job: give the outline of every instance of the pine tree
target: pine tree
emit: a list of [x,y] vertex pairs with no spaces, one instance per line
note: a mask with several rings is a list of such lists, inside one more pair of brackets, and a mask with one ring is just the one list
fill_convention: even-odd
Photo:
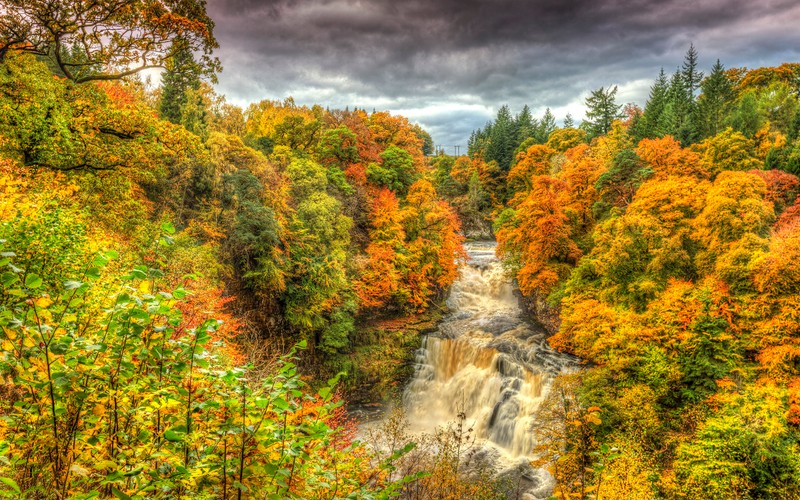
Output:
[[700,87],[704,74],[697,70],[698,54],[692,43],[687,51],[681,71],[681,75],[685,89],[685,95],[686,99],[683,119],[679,133],[681,141],[686,145],[696,142],[700,138],[701,118],[698,112],[695,93]]
[[195,60],[191,51],[182,41],[175,41],[176,45],[180,47],[169,62],[166,70],[162,77],[162,90],[159,110],[161,117],[177,124],[181,123],[187,101],[187,93],[191,90],[198,90],[201,82],[200,77],[201,67]]
[[517,130],[517,138],[516,136],[517,143],[521,143],[530,137],[533,137],[538,125],[537,121],[532,117],[529,106],[525,105],[517,116],[515,121],[515,125]]
[[569,113],[568,112],[563,121],[563,127],[566,128],[573,128],[575,127],[574,120],[571,114]]
[[517,145],[516,140],[517,133],[514,121],[508,106],[504,105],[499,110],[495,121],[487,131],[489,140],[486,149],[485,160],[488,162],[494,160],[505,172],[509,169],[513,159],[513,155]]
[[646,138],[656,138],[662,136],[663,134],[659,127],[659,122],[664,111],[668,100],[669,84],[665,73],[662,67],[657,78],[651,87],[649,97],[645,107],[643,115],[637,128],[638,133],[635,138],[637,141]]
[[696,89],[698,90],[703,79],[704,73],[697,70],[698,54],[692,43],[685,56],[681,74],[689,96],[690,100],[694,101]]
[[582,125],[586,128],[590,138],[607,134],[614,120],[622,118],[621,110],[622,106],[615,103],[615,97],[619,87],[615,86],[607,90],[603,87],[591,92],[590,96],[586,98],[585,103],[587,108],[586,115],[587,121]]
[[701,127],[700,133],[702,138],[717,135],[723,127],[723,120],[730,105],[734,98],[734,94],[731,82],[726,76],[724,68],[718,59],[713,67],[710,75],[701,84],[701,94],[698,100],[698,115],[700,119]]
[[670,135],[679,140],[685,146],[691,143],[692,139],[695,134],[690,118],[691,111],[690,98],[684,78],[683,74],[678,68],[671,78],[667,96],[667,104],[663,113],[658,122],[659,135]]
[[557,129],[555,118],[548,106],[542,118],[539,120],[535,136],[538,143],[543,144],[547,142],[547,140],[552,132]]

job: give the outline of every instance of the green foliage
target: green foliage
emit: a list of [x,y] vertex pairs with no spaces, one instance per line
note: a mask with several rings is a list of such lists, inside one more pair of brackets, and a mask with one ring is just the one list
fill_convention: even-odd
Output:
[[410,154],[401,148],[391,145],[380,156],[382,160],[382,164],[370,163],[367,167],[366,172],[368,180],[375,185],[387,188],[402,196],[406,194],[410,185],[416,180],[417,176],[413,164],[413,160]]
[[607,134],[611,129],[612,122],[622,118],[621,110],[622,106],[617,104],[615,100],[618,87],[614,86],[615,87],[606,89],[602,87],[593,91],[585,100],[585,104],[587,108],[586,115],[586,120],[582,125],[586,130],[589,138],[592,138]]
[[341,203],[327,193],[327,179],[325,171],[320,165],[310,160],[295,158],[286,170],[292,182],[292,194],[297,208],[288,227],[292,235],[289,244],[289,256],[291,264],[288,276],[285,300],[286,317],[288,321],[306,335],[313,335],[316,345],[326,352],[333,352],[347,345],[347,339],[353,328],[352,314],[356,311],[351,296],[346,266],[352,219],[343,215]]
[[594,210],[596,219],[602,220],[609,214],[612,207],[622,208],[630,203],[636,190],[653,172],[646,167],[633,150],[625,149],[615,156],[611,167],[598,178],[595,188],[600,195],[600,199]]
[[169,62],[166,70],[162,76],[161,95],[159,106],[159,111],[162,117],[177,125],[182,122],[183,110],[187,103],[189,90],[197,90],[200,85],[200,66],[196,63],[190,50],[184,45],[186,44],[176,43],[177,49]]
[[712,300],[707,291],[701,291],[700,296],[701,312],[689,327],[690,336],[688,341],[683,344],[679,359],[679,363],[683,377],[683,385],[682,395],[688,402],[696,402],[716,391],[717,387],[716,381],[725,377],[737,363],[740,356],[735,346],[735,340],[729,333],[730,325],[725,318],[712,314]]
[[33,216],[19,214],[12,220],[0,223],[0,239],[7,248],[12,248],[18,262],[24,262],[24,273],[19,276],[22,281],[28,273],[34,274],[44,281],[45,286],[52,287],[62,283],[79,272],[88,252],[87,243],[86,227],[81,221],[85,216],[80,212],[59,207],[53,203],[49,203]]
[[281,229],[271,208],[264,206],[261,198],[264,187],[249,170],[239,170],[223,177],[223,201],[235,212],[234,225],[230,230],[228,244],[241,270],[243,279],[254,289],[266,295],[275,294],[284,289],[284,279],[280,254],[281,238]]
[[[11,283],[0,309],[3,349],[0,372],[19,389],[11,394],[13,405],[3,408],[4,427],[0,433],[0,473],[12,489],[24,491],[26,498],[48,498],[54,495],[115,495],[122,498],[171,498],[184,495],[229,498],[240,492],[269,492],[281,498],[307,498],[336,484],[344,491],[361,491],[369,482],[359,482],[358,474],[334,476],[328,471],[354,450],[328,422],[336,407],[329,386],[311,398],[297,374],[295,350],[291,351],[263,381],[251,382],[246,369],[224,369],[216,357],[218,321],[211,320],[192,325],[179,306],[188,292],[181,288],[165,291],[156,289],[164,273],[141,265],[122,277],[122,287],[112,291],[97,281],[113,253],[98,254],[79,278],[48,286],[29,270],[19,271],[26,279]],[[307,415],[313,404],[313,418]]]
[[694,440],[682,444],[678,449],[676,464],[678,478],[685,486],[686,493],[712,499],[743,498],[791,498],[800,494],[800,465],[797,436],[788,427],[776,394],[770,394],[766,388],[754,388],[740,395],[734,395],[722,409],[703,424]]

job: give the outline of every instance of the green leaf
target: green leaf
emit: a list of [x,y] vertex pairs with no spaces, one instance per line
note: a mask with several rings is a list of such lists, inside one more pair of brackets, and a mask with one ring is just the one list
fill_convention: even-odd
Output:
[[0,477],[0,482],[1,482],[8,486],[12,489],[19,495],[21,495],[21,490],[19,486],[14,480],[10,478]]
[[173,430],[166,430],[164,433],[164,438],[169,441],[172,442],[179,442],[183,440],[184,435],[185,434],[176,432]]
[[4,287],[8,287],[19,279],[15,273],[11,272],[5,272],[0,275],[0,282]]
[[173,225],[170,222],[166,222],[161,225],[161,230],[165,233],[170,235],[175,233],[176,231]]
[[116,488],[112,486],[112,494],[116,497],[122,500],[132,500],[132,498],[128,495],[122,492]]
[[25,286],[30,289],[39,289],[42,285],[42,279],[38,275],[31,273],[26,276],[25,281]]
[[186,290],[182,288],[178,288],[173,291],[172,294],[175,299],[183,299],[187,294]]

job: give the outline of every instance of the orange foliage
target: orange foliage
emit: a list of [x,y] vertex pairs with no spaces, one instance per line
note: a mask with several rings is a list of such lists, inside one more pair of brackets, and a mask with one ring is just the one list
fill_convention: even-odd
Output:
[[549,293],[556,284],[568,274],[570,268],[582,254],[570,237],[571,230],[569,220],[563,209],[565,203],[567,184],[563,181],[546,176],[535,176],[531,178],[532,186],[530,191],[525,197],[520,192],[512,202],[516,208],[515,223],[502,227],[497,233],[498,249],[501,254],[512,254],[518,256],[520,266],[517,276],[522,293],[528,295],[534,292]]
[[800,179],[794,175],[775,169],[771,170],[750,170],[748,173],[756,175],[765,181],[767,189],[764,198],[767,201],[773,203],[776,214],[780,214],[795,201],[800,193]]
[[[737,85],[736,90],[738,94],[749,89],[765,88],[775,82],[782,82],[791,85],[796,85],[800,74],[800,64],[796,63],[785,63],[777,67],[764,67],[751,70],[739,69],[739,74],[730,73]],[[727,70],[731,72],[735,70]]]
[[532,180],[534,176],[548,175],[550,172],[550,160],[556,151],[545,145],[534,144],[525,151],[518,154],[516,158],[516,164],[512,167],[507,176],[507,181],[510,188],[515,192],[524,191],[529,191],[532,186]]
[[795,224],[800,224],[800,194],[794,203],[794,204],[785,210],[775,224],[774,229],[778,231]]
[[221,289],[209,287],[205,284],[189,294],[184,301],[178,302],[177,307],[183,314],[182,330],[187,330],[196,328],[209,319],[213,318],[219,322],[219,326],[211,335],[213,342],[222,342],[215,351],[221,349],[225,357],[233,366],[239,366],[245,361],[245,357],[239,350],[235,340],[244,324],[242,320],[227,312],[227,306],[236,298],[232,296],[223,297]]
[[360,278],[353,284],[362,307],[373,308],[385,306],[393,296],[399,291],[404,261],[402,255],[398,253],[402,249],[405,237],[405,233],[401,224],[401,215],[397,198],[393,192],[387,189],[380,189],[372,201],[370,213],[373,228],[370,232],[370,243],[367,248],[368,260]]
[[564,207],[566,214],[577,223],[579,232],[588,231],[594,222],[592,207],[598,199],[598,194],[595,188],[596,183],[599,177],[605,170],[605,166],[590,154],[590,148],[584,143],[568,150],[564,155],[565,160],[557,177],[566,183],[566,191],[567,201]]
[[422,308],[427,302],[434,291],[445,288],[454,282],[458,275],[458,260],[463,260],[466,256],[462,245],[464,238],[460,233],[461,227],[460,220],[452,207],[447,202],[438,200],[435,189],[431,183],[424,179],[415,182],[409,189],[407,200],[408,204],[401,212],[406,233],[408,262],[406,285],[410,294],[410,303],[418,308]]
[[679,142],[670,136],[654,139],[644,139],[637,145],[636,154],[654,171],[656,178],[663,178],[667,176],[693,176],[704,179],[710,178],[710,174],[703,166],[699,155],[693,151],[681,147]]
[[413,127],[410,123],[407,118],[400,116],[393,116],[387,111],[373,113],[369,116],[368,123],[368,127],[372,135],[372,141],[380,146],[384,149],[392,145],[396,146],[409,152],[413,159],[415,169],[420,172],[425,169],[425,159],[422,151],[423,141],[416,134]]

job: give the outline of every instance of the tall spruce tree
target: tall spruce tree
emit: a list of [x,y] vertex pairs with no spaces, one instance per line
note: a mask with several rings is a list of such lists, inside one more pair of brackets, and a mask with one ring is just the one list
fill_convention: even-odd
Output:
[[596,137],[607,134],[614,120],[622,118],[621,110],[623,106],[616,104],[615,97],[619,87],[615,87],[606,89],[602,87],[591,92],[590,96],[586,98],[585,103],[587,108],[586,115],[586,120],[581,127],[585,127],[590,138]]
[[667,102],[661,115],[658,122],[659,135],[670,135],[682,142],[684,146],[690,144],[691,138],[691,131],[689,122],[690,106],[690,98],[684,81],[682,72],[678,68],[675,72],[670,80],[669,88],[667,94]]
[[686,145],[696,142],[700,138],[701,120],[698,110],[696,100],[696,92],[700,89],[700,85],[703,79],[704,74],[697,69],[698,61],[698,54],[692,43],[686,54],[681,71],[681,75],[686,91],[685,112],[679,133],[681,141]]
[[649,97],[644,110],[643,115],[637,127],[637,133],[635,138],[637,141],[646,138],[655,138],[664,135],[659,126],[659,122],[668,102],[669,84],[663,68],[661,68],[659,75],[651,87]]
[[709,76],[700,83],[701,93],[698,99],[698,115],[700,119],[700,132],[701,138],[717,135],[723,129],[723,121],[734,98],[734,93],[731,81],[726,77],[724,68],[718,59],[713,67]]
[[524,105],[522,109],[515,119],[515,125],[517,129],[517,135],[516,139],[518,144],[522,143],[527,139],[534,136],[536,130],[538,125],[537,121],[533,118],[528,105]]
[[179,40],[175,42],[179,47],[174,56],[168,61],[167,68],[162,77],[162,89],[159,110],[161,117],[177,124],[181,123],[187,101],[187,97],[191,91],[197,91],[202,83],[200,78],[202,67],[196,62],[188,45]]
[[685,56],[681,72],[689,97],[693,101],[695,97],[695,93],[700,87],[704,74],[697,69],[698,61],[698,54],[692,43]]
[[548,107],[539,121],[535,136],[538,143],[542,144],[546,143],[551,133],[557,129],[555,118],[549,107]]
[[503,171],[508,171],[513,160],[515,150],[518,145],[516,141],[517,132],[513,117],[507,105],[503,105],[498,111],[496,119],[488,131],[488,143],[486,147],[485,161],[495,160]]

